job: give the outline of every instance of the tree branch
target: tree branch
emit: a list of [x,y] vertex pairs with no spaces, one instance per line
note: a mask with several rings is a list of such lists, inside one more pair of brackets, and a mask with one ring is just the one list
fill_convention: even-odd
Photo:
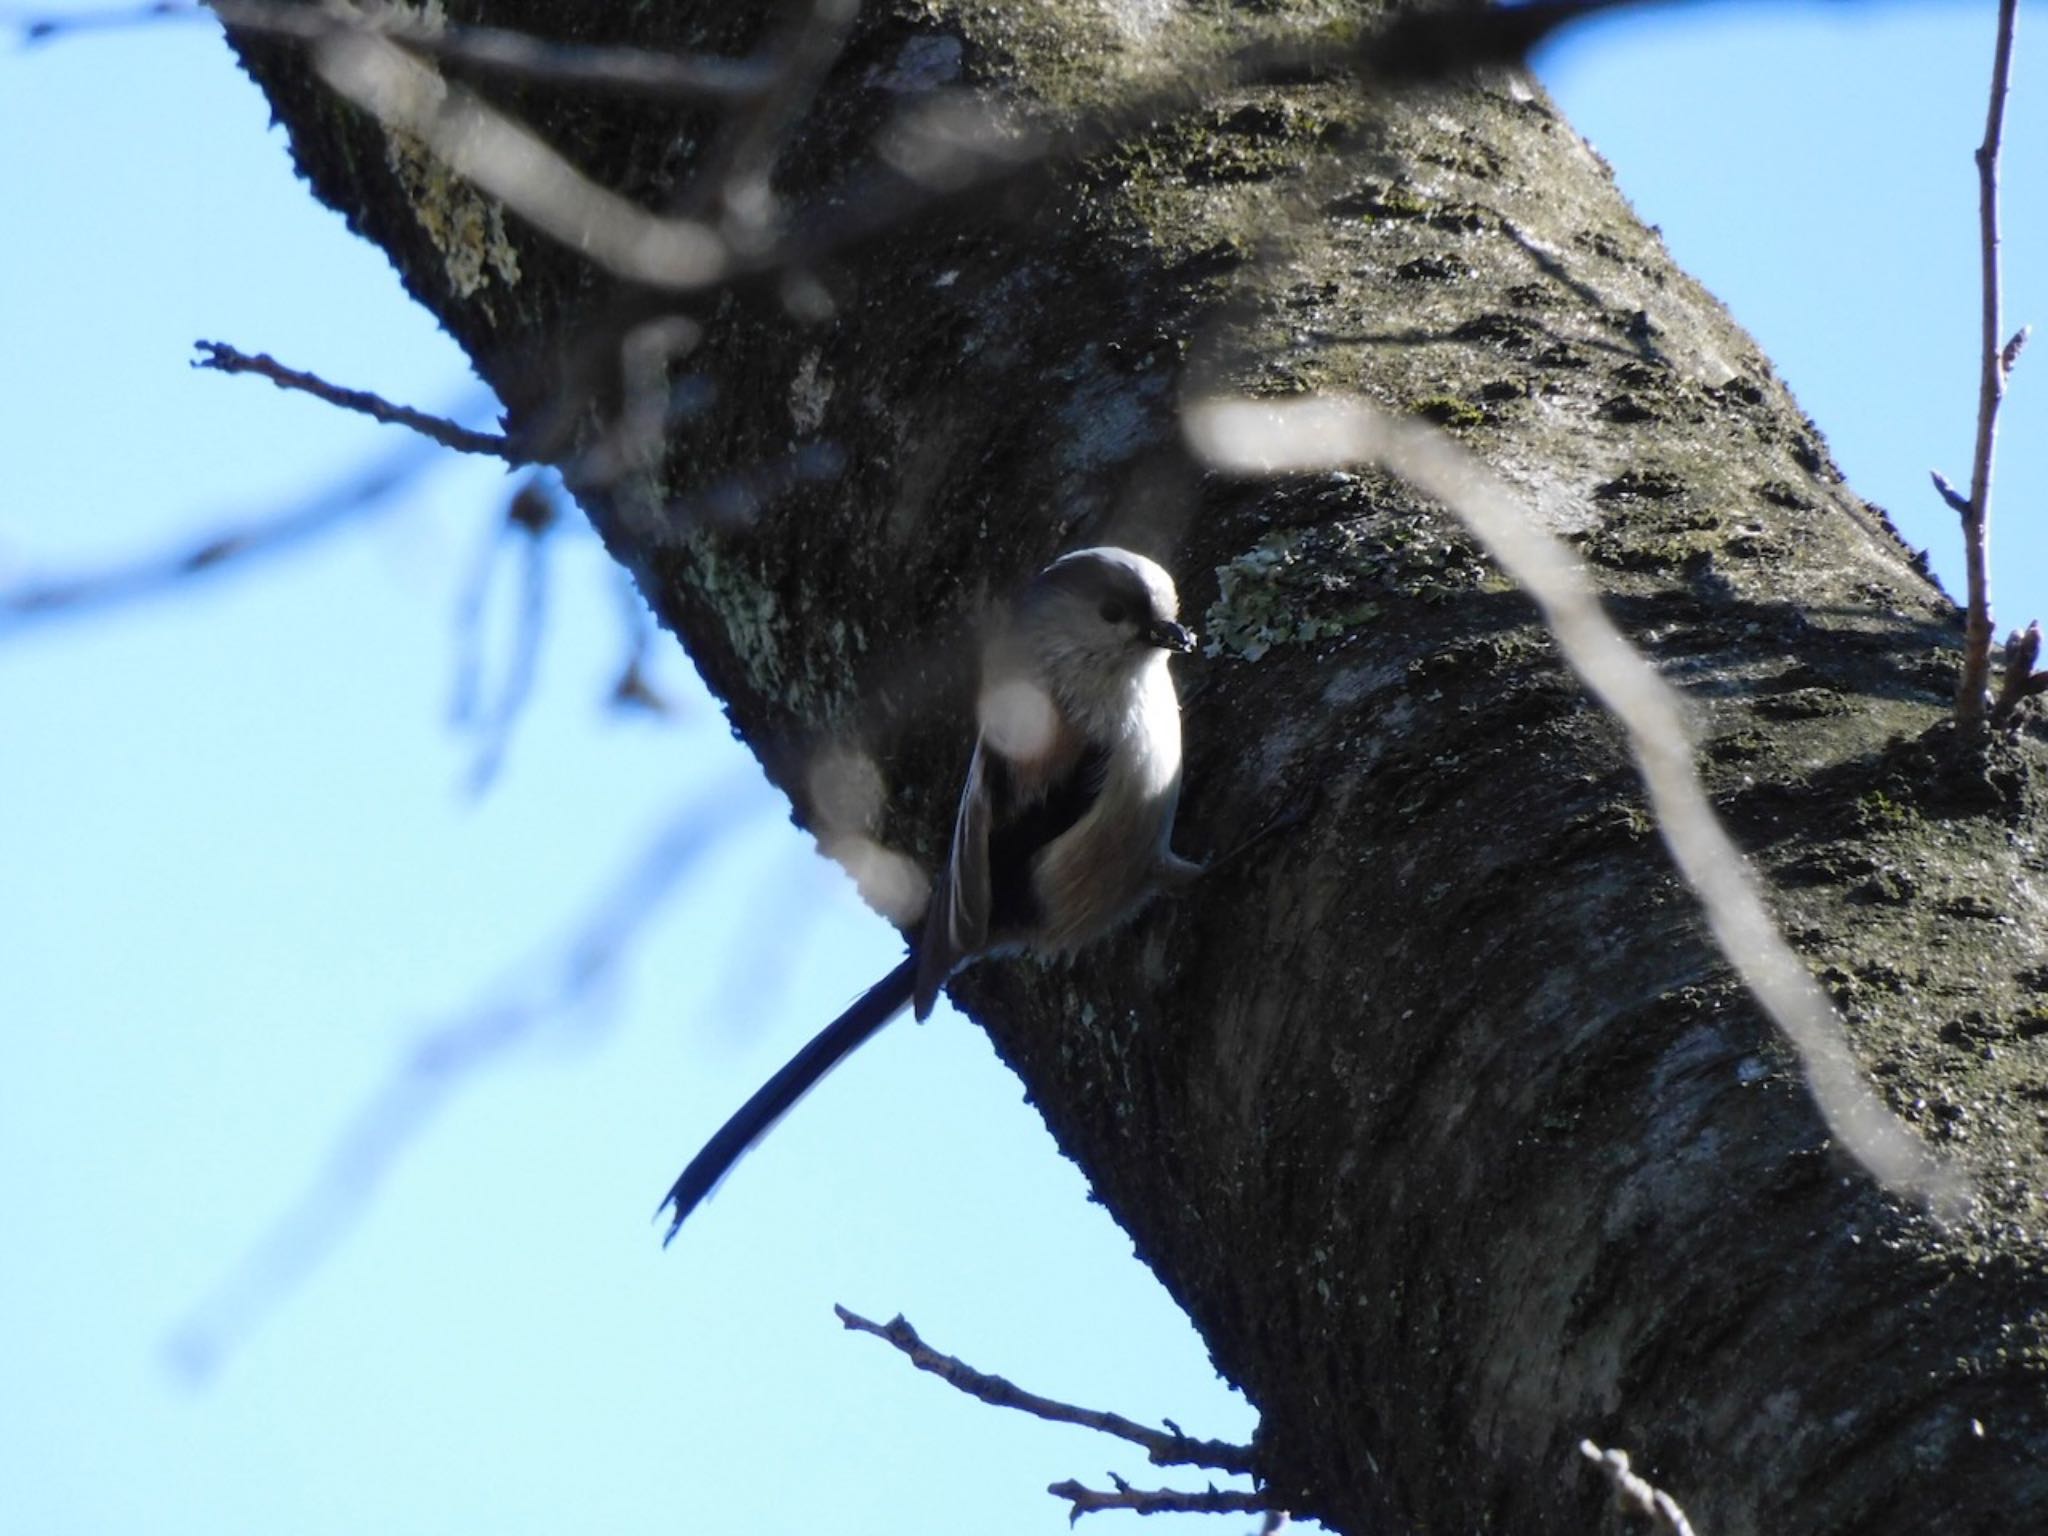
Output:
[[202,355],[191,366],[231,374],[249,374],[268,379],[280,389],[302,392],[343,409],[365,415],[382,423],[402,426],[455,451],[501,459],[512,465],[535,463],[505,436],[472,431],[444,418],[393,403],[372,392],[337,386],[314,374],[286,367],[267,354],[248,355],[223,342],[200,340],[193,344]]
[[1115,1491],[1107,1492],[1090,1489],[1073,1479],[1049,1485],[1047,1492],[1070,1503],[1070,1526],[1084,1515],[1101,1511],[1122,1510],[1141,1515],[1164,1513],[1273,1513],[1269,1499],[1262,1493],[1218,1490],[1212,1487],[1199,1491],[1137,1489],[1111,1473]]
[[1979,221],[1981,276],[1981,354],[1979,403],[1969,499],[1962,513],[1967,575],[1965,650],[1957,697],[1957,718],[1967,725],[1984,720],[1992,629],[1988,564],[1988,544],[1997,417],[2010,368],[2024,344],[2024,332],[2008,341],[2001,336],[1999,246],[1998,167],[2018,0],[2001,0],[1984,139],[1974,154],[1979,178]]
[[[537,672],[546,614],[548,539],[560,522],[555,499],[545,485],[531,479],[516,491],[474,566],[459,609],[457,675],[451,715],[455,724],[475,731],[479,747],[469,775],[469,793],[480,796],[497,776],[514,726],[529,700]],[[487,706],[482,699],[483,652],[485,647],[483,612],[498,551],[511,545],[518,567],[518,612],[505,669],[496,697]]]
[[1620,1449],[1603,1450],[1588,1438],[1580,1442],[1580,1452],[1609,1477],[1616,1509],[1648,1519],[1655,1536],[1696,1536],[1682,1508],[1670,1496],[1632,1471],[1628,1452]]
[[188,1314],[167,1343],[171,1362],[191,1378],[205,1378],[321,1263],[362,1216],[398,1159],[460,1089],[547,1023],[583,1003],[610,976],[686,874],[737,825],[730,784],[712,784],[635,852],[620,875],[555,949],[544,984],[531,989],[512,987],[420,1032],[336,1136],[320,1169],[247,1254]]
[[0,591],[0,633],[10,625],[91,610],[176,590],[188,580],[313,541],[356,517],[379,510],[432,459],[432,450],[424,442],[408,440],[394,452],[361,471],[279,514],[220,530],[179,548],[141,554],[98,570],[33,578]]
[[[1150,1429],[1118,1414],[1069,1405],[1028,1392],[1001,1377],[988,1374],[929,1347],[901,1314],[886,1325],[877,1324],[837,1304],[833,1310],[847,1329],[872,1334],[901,1350],[917,1368],[935,1374],[959,1390],[993,1406],[1012,1408],[1052,1422],[1072,1424],[1121,1438],[1145,1449],[1152,1464],[1163,1466],[1195,1466],[1244,1475],[1254,1475],[1254,1456],[1250,1447]],[[1265,1508],[1263,1500],[1255,1505],[1233,1507]]]

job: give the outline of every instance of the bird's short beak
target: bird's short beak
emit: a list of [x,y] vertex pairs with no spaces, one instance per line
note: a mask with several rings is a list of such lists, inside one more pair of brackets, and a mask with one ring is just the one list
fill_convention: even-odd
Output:
[[1190,629],[1174,621],[1160,619],[1153,621],[1146,631],[1146,638],[1151,645],[1168,651],[1182,653],[1192,652],[1196,645],[1196,636]]

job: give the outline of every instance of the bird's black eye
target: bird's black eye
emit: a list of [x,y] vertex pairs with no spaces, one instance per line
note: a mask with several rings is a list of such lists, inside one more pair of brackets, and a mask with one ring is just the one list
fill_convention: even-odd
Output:
[[1127,609],[1121,601],[1111,597],[1102,603],[1099,610],[1100,617],[1107,623],[1114,625],[1122,624],[1127,615]]

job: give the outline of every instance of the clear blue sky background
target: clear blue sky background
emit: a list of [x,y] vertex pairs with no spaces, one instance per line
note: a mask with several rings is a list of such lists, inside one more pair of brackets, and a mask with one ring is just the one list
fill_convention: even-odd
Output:
[[[602,710],[622,649],[616,582],[587,534],[561,538],[537,693],[489,795],[464,793],[476,743],[448,726],[459,594],[510,488],[493,465],[441,457],[388,509],[303,552],[86,620],[0,629],[0,1184],[9,1221],[0,1292],[0,1525],[29,1532],[326,1532],[1058,1532],[1055,1478],[1161,1477],[1109,1442],[971,1404],[833,1321],[831,1303],[912,1318],[933,1342],[1044,1391],[1213,1434],[1246,1435],[1252,1420],[973,1030],[953,1015],[893,1028],[813,1096],[664,1253],[649,1213],[696,1140],[895,953],[893,937],[795,833],[677,657],[656,668],[679,708],[669,724]],[[190,342],[215,337],[436,409],[477,408],[462,358],[403,297],[384,262],[302,192],[260,99],[206,28],[179,25],[0,54],[0,335],[5,337],[0,585],[118,558],[272,512],[407,447],[401,436],[263,385],[189,371]],[[1956,572],[1954,523],[1925,485],[1930,464],[1966,477],[1975,394],[1974,182],[1992,7],[1700,7],[1600,26],[1549,55],[1545,75],[1647,216],[1774,355],[1857,485]],[[566,936],[663,827],[696,814],[725,828],[704,863],[585,1005],[473,1044],[474,1072],[404,1076],[421,1043],[486,1002],[544,992]],[[2048,352],[2023,363],[2008,409],[1996,559],[2002,623],[2047,613]],[[360,1206],[323,1194],[334,1246],[276,1305],[251,1306],[246,1260],[308,1195],[366,1106],[382,1102],[413,1127]],[[2010,314],[2048,321],[2048,124],[2025,32],[2008,144]],[[245,1323],[210,1373],[179,1370],[176,1342],[231,1317]],[[490,634],[501,643],[514,607],[509,568],[492,591]]]

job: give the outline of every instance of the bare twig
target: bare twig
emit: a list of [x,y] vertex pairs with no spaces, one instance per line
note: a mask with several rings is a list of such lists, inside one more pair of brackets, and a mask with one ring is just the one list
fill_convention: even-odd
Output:
[[337,1136],[323,1164],[299,1197],[233,1270],[188,1315],[168,1342],[171,1362],[194,1379],[208,1377],[251,1330],[324,1260],[364,1213],[407,1147],[423,1132],[458,1089],[478,1079],[486,1067],[535,1035],[541,1026],[583,1004],[609,976],[669,895],[715,843],[739,825],[732,783],[711,785],[634,854],[622,875],[558,947],[545,983],[532,991],[515,983],[507,991],[527,994],[480,1002],[474,1009],[422,1031]]
[[550,237],[588,256],[616,276],[651,287],[682,291],[704,288],[729,276],[732,264],[726,245],[714,229],[698,220],[659,218],[594,182],[522,124],[491,107],[392,42],[364,31],[335,33],[310,46],[313,68],[331,87],[391,128],[413,134],[452,170],[509,207]]
[[354,519],[385,509],[393,496],[434,460],[434,452],[424,441],[411,440],[358,474],[277,515],[229,527],[172,550],[142,554],[125,562],[97,570],[29,579],[0,592],[0,634],[13,625],[93,610],[181,589],[187,581],[313,542]]
[[[2024,345],[2024,331],[2008,340],[2002,336],[1999,252],[1998,163],[2017,12],[2017,0],[2000,0],[1995,48],[1984,139],[1974,154],[1979,178],[1982,346],[1978,416],[1969,499],[1962,511],[1967,583],[1964,663],[1957,696],[1957,718],[1967,725],[1984,720],[1992,629],[1988,565],[1988,546],[1997,415],[2011,367]],[[1953,506],[1953,492],[1945,492]]]
[[[786,239],[768,239],[751,227],[736,244],[706,208],[689,215],[659,215],[598,184],[525,126],[380,36],[339,33],[311,46],[313,69],[335,90],[389,127],[415,136],[456,173],[491,195],[542,233],[627,282],[669,293],[700,292],[767,275],[807,271],[827,258],[877,236],[945,200],[990,189],[1052,157],[1084,153],[1146,119],[1127,111],[1056,140],[1010,130],[984,105],[954,102],[908,118],[883,144],[890,169],[855,181],[820,203],[815,217]],[[1183,87],[1174,99],[1193,99]]]
[[1655,1536],[1695,1536],[1694,1529],[1676,1501],[1631,1470],[1629,1454],[1621,1449],[1603,1450],[1589,1439],[1580,1441],[1580,1452],[1610,1479],[1616,1508],[1625,1513],[1648,1518]]
[[1110,1473],[1115,1491],[1091,1490],[1074,1479],[1048,1485],[1047,1493],[1069,1502],[1070,1526],[1086,1514],[1114,1510],[1128,1511],[1142,1516],[1161,1513],[1274,1513],[1267,1496],[1262,1493],[1218,1490],[1213,1487],[1200,1491],[1137,1489]]
[[[1536,0],[1529,4],[1402,16],[1338,47],[1322,34],[1284,43],[1262,42],[1198,63],[1183,63],[1057,134],[1024,130],[986,103],[953,97],[920,103],[881,141],[886,170],[857,177],[821,199],[786,239],[762,242],[758,230],[735,234],[696,197],[692,217],[658,216],[593,183],[526,129],[370,29],[331,32],[310,44],[315,68],[330,85],[386,123],[420,138],[448,165],[542,230],[622,278],[670,293],[699,291],[754,278],[802,272],[942,204],[991,193],[1049,164],[1077,160],[1182,114],[1217,89],[1359,73],[1383,84],[1426,81],[1474,65],[1514,62],[1566,25],[1605,11],[1658,0]],[[790,41],[760,61],[778,85],[802,88],[837,55],[855,0],[808,0]],[[756,162],[787,128],[780,111],[765,111],[738,136],[740,160]]]
[[619,341],[617,362],[620,400],[611,418],[563,471],[572,489],[615,486],[649,478],[660,468],[672,426],[703,409],[717,393],[710,379],[700,373],[672,379],[673,368],[692,353],[701,341],[702,328],[696,321],[681,315],[661,314],[631,327]]
[[[837,1304],[834,1311],[846,1328],[880,1337],[904,1353],[917,1368],[936,1375],[961,1391],[991,1405],[1015,1409],[1046,1420],[1097,1430],[1142,1447],[1153,1464],[1161,1466],[1197,1466],[1241,1475],[1253,1474],[1253,1454],[1250,1447],[1150,1429],[1116,1414],[1069,1405],[1024,1391],[1002,1377],[981,1372],[928,1346],[901,1314],[886,1325],[877,1324]],[[1265,1508],[1263,1500],[1255,1505],[1232,1507]]]
[[1965,518],[1970,517],[1971,507],[1969,496],[1956,488],[1939,470],[1930,471],[1930,478],[1937,491],[1950,508]]
[[779,220],[769,178],[776,158],[842,52],[861,8],[858,0],[793,0],[763,55],[772,68],[774,86],[728,118],[688,194],[703,207],[714,207],[729,241],[744,249],[761,248],[774,240]]
[[429,19],[393,8],[355,15],[325,7],[246,0],[212,0],[206,5],[164,3],[59,16],[28,16],[15,21],[25,42],[35,45],[79,34],[157,22],[215,18],[234,30],[313,42],[344,34],[369,35],[401,44],[410,51],[490,73],[551,84],[719,105],[753,102],[774,88],[777,77],[772,61],[665,53],[632,46],[605,46],[552,41],[505,29]]
[[[934,207],[990,195],[1049,163],[1076,160],[1181,113],[1220,85],[1296,82],[1358,72],[1384,83],[1426,79],[1473,64],[1512,61],[1569,22],[1637,0],[1541,0],[1511,8],[1457,9],[1454,27],[1405,16],[1360,38],[1352,27],[1234,50],[1203,65],[1182,65],[1057,135],[1021,127],[985,104],[953,97],[922,101],[884,136],[882,163],[816,200],[803,217],[786,220],[726,172],[760,163],[789,126],[771,104],[785,87],[804,94],[841,48],[855,0],[797,0],[797,25],[755,59],[749,99],[770,104],[730,126],[705,175],[691,180],[671,217],[659,216],[594,183],[531,132],[424,65],[409,33],[403,49],[370,27],[313,33],[308,44],[314,67],[329,84],[387,124],[419,138],[446,164],[546,234],[619,277],[658,293],[686,293],[766,279],[797,293],[820,264],[885,235]],[[589,326],[562,368],[553,399],[533,414],[526,444],[533,460],[560,463],[594,396],[602,399],[621,337],[648,319],[650,294],[635,290]],[[739,178],[761,194],[766,184],[755,174]]]
[[916,153],[893,155],[897,183],[844,187],[820,206],[830,212],[793,240],[761,242],[764,227],[720,230],[704,218],[659,218],[592,182],[528,130],[422,62],[430,58],[525,77],[749,107],[730,126],[711,181],[730,204],[735,181],[761,183],[760,168],[841,48],[858,0],[800,0],[791,26],[755,58],[729,59],[547,41],[518,32],[421,18],[383,7],[366,14],[256,0],[213,0],[205,7],[166,3],[62,17],[24,16],[15,23],[31,44],[93,29],[212,14],[233,28],[300,40],[322,79],[384,122],[423,140],[446,164],[550,235],[627,280],[670,291],[691,291],[747,277],[798,272],[941,201],[992,189],[1051,160],[1075,159],[1175,114],[1216,85],[1284,82],[1354,71],[1383,83],[1423,81],[1478,65],[1516,62],[1559,29],[1601,12],[1657,0],[1533,0],[1523,5],[1398,15],[1390,24],[1335,41],[1328,35],[1254,44],[1140,87],[1111,109],[1057,137],[988,131],[990,114],[976,107],[970,124],[910,124]]
[[[674,712],[675,704],[654,685],[649,676],[649,651],[658,632],[646,602],[625,567],[619,567],[612,584],[618,597],[626,654],[608,698],[609,706],[620,711],[641,711],[664,717]],[[772,923],[763,932],[773,929]]]
[[[537,671],[546,611],[547,583],[547,539],[559,523],[559,508],[546,485],[531,479],[515,493],[479,560],[458,612],[458,671],[452,719],[477,731],[480,744],[469,775],[468,792],[480,796],[495,779],[514,727],[530,696]],[[486,708],[481,701],[482,652],[484,644],[483,610],[497,551],[509,543],[516,547],[520,576],[519,608],[509,660],[495,700]]]
[[286,367],[267,354],[248,355],[223,342],[200,340],[193,344],[202,355],[191,366],[231,374],[250,374],[267,379],[283,390],[304,392],[327,403],[368,416],[380,422],[405,427],[442,446],[460,452],[496,458],[515,465],[533,462],[502,435],[474,432],[447,419],[390,402],[375,393],[335,385],[314,374]]
[[1720,951],[1796,1052],[1817,1107],[1835,1139],[1885,1186],[1923,1201],[1946,1218],[1959,1215],[1970,1190],[1966,1180],[1893,1117],[1863,1078],[1830,1001],[1782,937],[1762,900],[1755,878],[1716,817],[1693,768],[1693,752],[1674,693],[1613,625],[1562,545],[1541,529],[1511,487],[1445,434],[1418,422],[1395,418],[1354,397],[1330,395],[1296,402],[1217,400],[1192,404],[1183,417],[1196,453],[1217,469],[1244,475],[1295,473],[1379,462],[1446,507],[1535,602],[1569,664],[1623,727],[1642,775],[1657,824],[1681,875],[1696,893]]

